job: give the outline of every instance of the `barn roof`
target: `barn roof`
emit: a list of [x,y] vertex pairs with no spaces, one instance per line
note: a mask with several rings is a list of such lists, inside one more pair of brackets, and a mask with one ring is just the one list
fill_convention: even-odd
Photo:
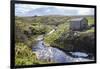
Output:
[[72,21],[80,21],[84,19],[86,19],[82,17],[80,18],[76,18],[69,20]]

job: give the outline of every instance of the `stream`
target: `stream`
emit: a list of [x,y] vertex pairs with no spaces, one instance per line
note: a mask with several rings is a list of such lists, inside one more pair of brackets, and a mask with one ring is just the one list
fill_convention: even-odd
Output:
[[34,47],[33,45],[32,51],[35,52],[38,59],[38,60],[42,61],[46,61],[56,63],[64,63],[77,62],[81,62],[90,61],[94,61],[85,57],[88,57],[88,54],[81,52],[69,52],[71,55],[66,54],[66,53],[59,49],[52,47],[45,46],[43,40],[42,36],[39,36],[37,39],[37,43]]

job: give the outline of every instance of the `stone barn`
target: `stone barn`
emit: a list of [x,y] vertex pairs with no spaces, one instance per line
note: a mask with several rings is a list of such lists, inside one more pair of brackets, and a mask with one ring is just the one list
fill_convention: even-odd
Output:
[[70,20],[70,30],[77,31],[86,30],[88,26],[88,20],[87,19],[82,17],[83,18],[75,18]]

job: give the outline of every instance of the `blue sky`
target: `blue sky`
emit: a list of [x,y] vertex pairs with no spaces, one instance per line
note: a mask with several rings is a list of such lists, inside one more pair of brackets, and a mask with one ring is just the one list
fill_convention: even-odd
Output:
[[[43,5],[37,5],[23,4],[15,4],[15,15],[18,16],[32,16],[30,15],[34,16],[35,14],[40,15],[70,15],[68,16],[75,15],[94,15],[94,8],[85,8],[73,7],[69,7],[65,6],[67,7],[55,6],[51,6],[45,5],[47,6]],[[38,11],[41,10],[43,11]]]

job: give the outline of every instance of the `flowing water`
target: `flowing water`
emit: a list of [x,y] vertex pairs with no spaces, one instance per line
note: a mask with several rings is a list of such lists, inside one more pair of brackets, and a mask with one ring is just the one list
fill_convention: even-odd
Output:
[[[64,63],[75,62],[79,62],[90,61],[94,61],[92,60],[87,58],[83,58],[83,57],[87,57],[88,55],[88,54],[80,52],[71,52],[69,53],[73,56],[71,56],[62,51],[58,49],[53,47],[49,47],[45,46],[43,41],[40,37],[40,41],[39,38],[37,43],[35,47],[34,45],[32,50],[34,50],[32,51],[36,53],[37,58],[41,61],[47,61],[57,63]],[[77,57],[72,57],[74,56],[79,56]]]

